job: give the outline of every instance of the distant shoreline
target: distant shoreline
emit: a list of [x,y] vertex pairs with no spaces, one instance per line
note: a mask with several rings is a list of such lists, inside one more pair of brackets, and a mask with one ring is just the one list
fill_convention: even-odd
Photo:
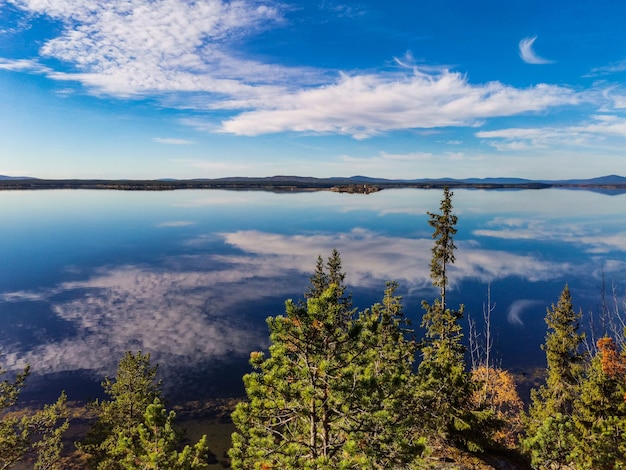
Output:
[[331,191],[348,193],[367,194],[385,189],[404,188],[427,189],[440,189],[446,186],[452,188],[493,190],[502,189],[544,189],[553,188],[595,190],[626,192],[626,178],[613,176],[586,180],[542,181],[500,179],[496,178],[481,180],[457,180],[453,179],[401,181],[361,177],[343,178],[319,178],[276,176],[260,178],[230,178],[174,180],[103,180],[63,179],[39,179],[35,178],[13,179],[0,179],[0,190],[88,189],[130,191],[166,191],[187,189],[256,190],[279,192]]

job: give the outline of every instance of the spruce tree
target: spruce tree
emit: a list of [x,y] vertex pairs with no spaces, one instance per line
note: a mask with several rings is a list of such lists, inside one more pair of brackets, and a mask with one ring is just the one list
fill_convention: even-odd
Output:
[[626,357],[620,355],[612,338],[604,337],[597,342],[597,352],[592,361],[586,377],[581,386],[581,394],[574,411],[573,418],[576,427],[577,437],[572,454],[573,460],[579,469],[609,470],[626,469]]
[[433,282],[433,285],[440,288],[440,296],[441,310],[445,312],[446,308],[446,291],[448,284],[448,274],[447,270],[448,266],[454,263],[455,259],[454,251],[456,247],[454,243],[454,236],[457,232],[455,227],[458,221],[458,217],[452,213],[453,208],[452,201],[453,192],[445,186],[442,200],[440,206],[440,213],[432,213],[428,212],[429,218],[428,224],[434,229],[432,237],[435,241],[432,251],[432,255],[430,267],[430,276]]
[[525,436],[522,442],[523,448],[530,454],[533,465],[542,468],[562,468],[571,462],[571,452],[575,444],[576,438],[572,415],[580,393],[580,382],[582,378],[584,357],[580,349],[585,334],[579,332],[579,323],[582,313],[574,311],[570,292],[567,284],[559,297],[558,304],[547,311],[546,320],[548,331],[542,349],[546,352],[547,366],[547,375],[546,384],[538,389],[531,391],[531,403],[525,422]]
[[331,286],[335,286],[333,302],[341,307],[340,314],[343,318],[339,322],[347,321],[352,314],[352,294],[346,293],[345,278],[346,275],[342,267],[341,255],[335,247],[325,263],[322,257],[318,256],[314,273],[310,278],[310,285],[305,294],[305,299],[319,297]]
[[470,375],[466,370],[464,355],[463,334],[460,321],[463,316],[463,305],[457,310],[446,309],[446,293],[449,282],[448,275],[449,266],[455,261],[454,251],[456,247],[453,238],[456,233],[457,216],[452,213],[452,193],[446,186],[440,208],[440,213],[429,213],[429,225],[435,229],[432,236],[435,240],[430,267],[433,285],[440,289],[440,297],[435,299],[433,303],[422,302],[423,309],[422,326],[425,331],[421,347],[422,360],[418,368],[419,385],[418,392],[422,409],[426,413],[425,420],[432,436],[465,445],[472,449],[477,449],[481,446],[476,422],[487,418],[488,414],[471,409],[472,383]]
[[458,310],[443,309],[440,300],[436,299],[432,305],[423,301],[424,312],[422,326],[425,330],[424,337],[421,347],[422,360],[418,369],[420,398],[423,404],[423,409],[428,410],[427,423],[433,432],[446,439],[466,429],[468,425],[462,417],[471,394],[471,383],[464,359],[465,348],[462,343],[463,335],[459,321],[462,317],[462,307]]
[[423,449],[415,429],[414,416],[409,413],[412,404],[411,369],[414,345],[407,339],[398,299],[393,293],[395,286],[390,286],[382,304],[359,314],[346,308],[344,275],[340,270],[339,255],[334,252],[326,268],[319,262],[305,304],[286,301],[286,315],[268,318],[271,345],[268,358],[261,352],[252,353],[250,362],[256,371],[243,377],[249,401],[239,403],[232,417],[238,431],[233,434],[233,446],[229,452],[232,467],[236,469],[279,468],[283,469],[386,468],[412,461]]

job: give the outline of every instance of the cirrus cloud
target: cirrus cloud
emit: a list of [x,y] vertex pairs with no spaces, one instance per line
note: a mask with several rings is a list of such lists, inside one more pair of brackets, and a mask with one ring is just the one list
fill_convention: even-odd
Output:
[[528,37],[523,39],[519,42],[519,50],[520,56],[525,63],[532,64],[548,64],[553,63],[553,61],[543,58],[537,55],[533,49],[533,45],[537,38],[537,36],[532,37]]

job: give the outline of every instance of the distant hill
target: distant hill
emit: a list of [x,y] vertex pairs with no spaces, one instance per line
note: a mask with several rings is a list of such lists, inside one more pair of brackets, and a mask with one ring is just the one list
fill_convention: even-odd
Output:
[[580,179],[568,180],[552,181],[549,183],[558,184],[565,184],[588,185],[626,185],[626,177],[615,175],[606,176],[588,179]]
[[587,179],[555,180],[535,180],[519,178],[503,177],[469,178],[458,179],[452,178],[438,178],[434,179],[430,178],[393,180],[360,176],[355,176],[348,178],[354,182],[359,182],[375,184],[397,183],[434,184],[440,184],[444,183],[455,184],[488,185],[526,185],[531,184],[566,185],[589,186],[597,185],[600,186],[609,186],[613,185],[626,186],[626,177],[615,175],[609,175]]
[[20,180],[35,179],[30,177],[14,176],[10,176],[0,175],[0,180],[6,181],[11,180]]
[[495,189],[533,189],[556,188],[586,189],[613,195],[626,192],[626,177],[615,175],[586,179],[558,180],[532,180],[519,178],[499,177],[457,179],[451,178],[429,179],[390,179],[361,176],[320,178],[284,175],[277,175],[270,177],[241,177],[182,179],[165,178],[156,180],[142,180],[56,179],[52,180],[27,177],[0,176],[0,189],[81,189],[147,190],[206,189],[259,190],[284,192],[326,190],[355,193],[368,193],[391,188],[440,188],[447,186],[454,188]]

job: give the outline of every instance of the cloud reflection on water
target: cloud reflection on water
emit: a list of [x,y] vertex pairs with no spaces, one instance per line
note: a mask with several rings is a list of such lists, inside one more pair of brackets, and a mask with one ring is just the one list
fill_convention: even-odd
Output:
[[530,221],[494,219],[488,226],[495,228],[473,230],[472,234],[476,236],[497,238],[511,240],[554,241],[571,244],[581,248],[590,253],[607,253],[613,250],[626,251],[626,232],[607,233],[595,224],[590,223],[584,224],[562,224],[555,226],[552,220],[538,220]]
[[[346,233],[290,236],[256,231],[240,231],[222,234],[226,242],[248,253],[263,257],[270,263],[279,262],[310,273],[312,264],[311,253],[326,254],[336,247],[341,254],[345,270],[348,274],[348,284],[360,287],[379,287],[382,281],[391,279],[410,286],[425,288],[431,285],[429,266],[431,258],[432,240],[392,237],[361,229],[355,229]],[[529,255],[519,255],[503,251],[485,249],[474,243],[458,241],[457,261],[450,269],[450,283],[460,283],[468,278],[477,279],[487,283],[503,277],[515,276],[531,281],[553,279],[570,269],[569,263],[554,263]]]
[[528,309],[540,306],[543,303],[537,300],[527,299],[518,299],[513,302],[507,309],[507,321],[511,324],[520,326],[524,326],[524,323],[522,319],[522,314]]
[[[9,369],[21,368],[26,363],[36,364],[35,373],[42,374],[76,370],[90,370],[100,376],[114,372],[118,359],[129,349],[151,352],[154,361],[160,364],[165,376],[211,358],[223,358],[227,356],[247,356],[250,349],[264,346],[266,333],[251,329],[233,314],[239,302],[251,301],[246,294],[263,297],[263,289],[251,282],[246,290],[235,290],[230,283],[241,281],[242,275],[229,275],[228,271],[216,272],[164,272],[150,267],[120,266],[106,269],[84,281],[64,283],[49,293],[48,300],[55,315],[65,321],[73,324],[78,334],[60,341],[37,345],[22,353],[8,352],[3,359]],[[5,300],[29,297],[26,293],[5,295]],[[57,300],[61,292],[68,300]],[[42,301],[44,296],[41,292],[37,298]]]
[[[263,298],[275,297],[282,300],[295,292],[303,292],[318,254],[326,257],[334,247],[341,252],[349,284],[353,287],[382,289],[385,280],[395,279],[410,290],[430,289],[429,269],[432,241],[428,239],[413,239],[384,236],[360,228],[337,234],[287,235],[250,230],[218,234],[226,243],[240,252],[230,255],[180,256],[168,258],[164,266],[131,265],[102,268],[86,280],[65,282],[48,292],[15,292],[3,294],[4,301],[48,301],[55,316],[72,324],[79,333],[75,336],[34,346],[30,350],[9,354],[4,358],[9,368],[21,367],[27,362],[37,365],[38,374],[84,369],[101,375],[111,373],[123,352],[129,349],[149,351],[162,366],[166,375],[198,362],[235,355],[244,357],[253,349],[261,347],[267,342],[267,330],[258,327],[263,318],[283,312],[257,312],[256,329],[248,328],[238,313]],[[508,276],[518,276],[532,281],[551,278],[568,269],[568,265],[543,261],[535,257],[488,250],[462,242],[451,279],[457,284],[468,278],[477,278],[485,282]],[[301,279],[301,285],[294,286],[294,279]]]
[[[31,362],[37,375],[87,369],[96,377],[113,373],[118,360],[127,349],[150,351],[166,379],[194,366],[224,359],[245,361],[249,351],[267,345],[266,316],[281,314],[283,301],[289,297],[301,298],[318,255],[327,256],[335,247],[340,251],[350,287],[382,294],[385,280],[395,280],[416,299],[431,298],[434,293],[429,275],[432,243],[424,212],[438,208],[441,191],[392,190],[361,197],[328,193],[282,195],[236,192],[182,193],[168,195],[173,213],[148,217],[150,227],[171,242],[161,258],[121,265],[86,264],[71,270],[63,267],[70,280],[49,287],[0,292],[0,300],[27,308],[34,303],[46,304],[50,317],[71,326],[62,337],[42,336],[44,343],[32,344],[7,336],[0,345],[7,351],[2,360],[10,370]],[[460,290],[466,280],[485,284],[509,278],[523,282],[568,281],[573,272],[598,279],[604,272],[618,275],[625,270],[626,233],[614,216],[620,209],[616,198],[604,206],[605,196],[573,192],[553,203],[550,192],[498,193],[458,190],[454,200],[460,216],[457,259],[449,274],[452,287]],[[236,216],[224,215],[229,204],[243,221],[248,214],[270,219],[268,226],[296,216],[293,206],[304,215],[310,207],[315,208],[314,216],[335,221],[343,227],[340,231],[331,225],[295,222],[290,233],[279,233],[268,227],[257,228],[254,223],[239,224]],[[523,313],[540,305],[531,288],[516,300],[509,298],[517,292],[508,293],[510,305],[501,319],[522,328],[524,323]],[[577,200],[586,200],[588,210],[599,214],[597,219],[572,218]],[[557,242],[578,256],[553,256],[541,249]],[[348,212],[355,212],[358,222],[342,225]],[[538,201],[552,203],[544,211]],[[530,314],[524,328],[530,329]]]

